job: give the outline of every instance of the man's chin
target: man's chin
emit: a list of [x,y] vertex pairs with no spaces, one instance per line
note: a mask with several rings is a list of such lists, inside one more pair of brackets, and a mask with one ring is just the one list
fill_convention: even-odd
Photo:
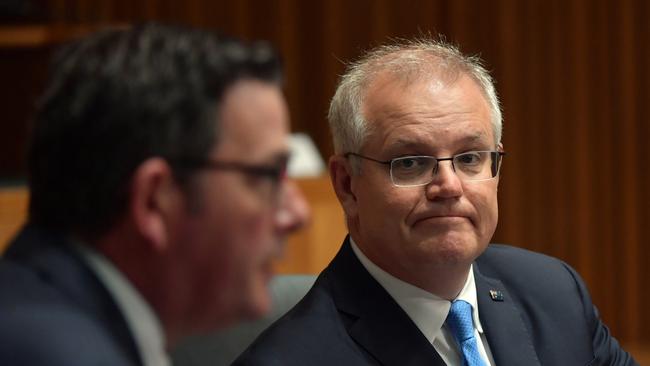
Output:
[[439,235],[434,235],[429,237],[423,238],[419,241],[418,248],[419,255],[423,261],[429,261],[436,262],[440,264],[452,264],[471,263],[483,252],[485,248],[480,246],[475,237],[466,235],[466,233],[451,232],[447,232]]
[[268,289],[267,289],[264,294],[257,293],[246,306],[246,311],[242,314],[242,318],[249,321],[258,319],[267,315],[270,313],[272,306],[271,296],[270,295]]
[[265,316],[271,311],[272,305],[272,301],[270,291],[270,282],[273,277],[272,267],[269,265],[261,269],[254,283],[251,284],[250,290],[247,303],[242,306],[245,310],[243,317],[248,320],[253,320]]
[[249,294],[247,303],[241,308],[244,309],[243,318],[249,320],[253,320],[267,315],[272,309],[272,300],[270,290],[271,281],[275,274],[275,261],[279,255],[279,250],[268,256],[259,264],[257,271],[249,284]]

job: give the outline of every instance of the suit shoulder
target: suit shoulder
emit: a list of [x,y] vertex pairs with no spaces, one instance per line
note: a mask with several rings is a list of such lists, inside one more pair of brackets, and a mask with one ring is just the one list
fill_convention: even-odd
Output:
[[500,280],[509,287],[530,294],[538,293],[547,295],[565,292],[576,294],[588,302],[588,294],[583,281],[577,272],[569,265],[557,258],[528,250],[500,244],[490,244],[489,248],[476,261],[478,271],[483,275]]
[[4,308],[0,317],[0,363],[10,359],[14,364],[29,365],[65,365],[69,366],[90,364],[103,365],[120,364],[127,365],[131,364],[114,342],[108,330],[103,327],[93,318],[87,315],[80,309],[60,304],[24,304],[19,308]]
[[[255,343],[282,343],[286,340],[290,340],[290,342],[300,342],[304,344],[311,342],[317,342],[321,341],[320,336],[324,333],[334,331],[333,323],[329,321],[333,316],[338,316],[336,307],[333,302],[329,293],[317,284],[293,308],[275,322],[260,335]],[[296,339],[295,335],[300,335],[299,339]]]
[[320,365],[341,364],[350,364],[355,359],[364,357],[349,337],[345,327],[348,320],[346,314],[339,312],[332,298],[324,278],[320,277],[314,286],[300,302],[263,332],[242,354],[233,365],[296,365],[316,364]]
[[31,365],[64,365],[68,366],[83,365],[131,365],[129,359],[123,356],[122,352],[115,342],[106,324],[94,317],[89,309],[83,308],[66,293],[51,283],[47,273],[36,271],[22,263],[9,260],[0,260],[0,336],[0,364],[4,364],[8,360],[12,360],[10,364]]
[[490,244],[487,249],[477,260],[477,262],[481,268],[490,267],[513,268],[519,270],[528,270],[544,268],[551,270],[555,269],[565,271],[570,268],[566,263],[559,259],[545,254],[517,247],[501,244]]
[[501,282],[513,298],[527,307],[536,307],[542,305],[551,313],[564,311],[566,314],[568,308],[575,308],[575,314],[589,314],[589,318],[593,316],[593,307],[589,293],[580,275],[571,267],[559,259],[543,254],[511,246],[491,244],[488,250],[476,261],[477,267],[475,271],[480,276]]

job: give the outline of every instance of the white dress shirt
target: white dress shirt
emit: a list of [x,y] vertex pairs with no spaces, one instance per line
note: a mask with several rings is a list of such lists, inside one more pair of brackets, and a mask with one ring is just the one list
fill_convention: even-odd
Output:
[[170,366],[171,362],[165,350],[165,339],[160,322],[154,312],[145,300],[122,273],[108,260],[100,253],[87,246],[79,244],[77,248],[90,267],[111,295],[124,316],[133,336],[144,366]]
[[[371,275],[390,295],[406,313],[429,341],[447,365],[462,365],[462,356],[454,338],[448,328],[444,324],[451,306],[451,302],[401,280],[384,271],[367,258],[350,237],[352,249],[362,264]],[[473,313],[474,332],[477,342],[479,351],[486,365],[491,366],[495,364],[480,321],[475,282],[472,267],[470,267],[466,282],[456,300],[464,300],[472,305]]]

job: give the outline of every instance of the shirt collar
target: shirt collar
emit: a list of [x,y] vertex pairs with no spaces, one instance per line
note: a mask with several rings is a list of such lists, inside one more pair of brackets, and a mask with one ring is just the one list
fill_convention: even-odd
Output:
[[[368,259],[358,247],[350,236],[350,243],[353,251],[361,263],[375,280],[381,285],[407,314],[431,344],[437,338],[443,336],[442,329],[450,309],[451,302],[399,279],[386,272]],[[484,333],[480,321],[473,267],[471,266],[463,288],[456,299],[466,301],[472,305],[474,324],[479,333]]]
[[145,366],[167,366],[171,365],[169,358],[165,350],[165,339],[160,322],[153,310],[141,295],[124,275],[103,255],[86,245],[76,244],[76,248],[99,279],[104,285],[115,301],[124,316],[133,336]]

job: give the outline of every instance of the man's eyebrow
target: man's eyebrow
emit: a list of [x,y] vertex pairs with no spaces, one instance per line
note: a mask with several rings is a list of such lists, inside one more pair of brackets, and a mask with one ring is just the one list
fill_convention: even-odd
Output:
[[[392,142],[389,147],[394,148],[409,148],[430,147],[431,144],[417,138],[411,139],[399,138]],[[466,144],[480,142],[484,136],[484,134],[480,132],[476,132],[476,133],[465,136],[455,141],[455,143]]]
[[476,132],[476,133],[469,135],[468,135],[464,137],[459,140],[460,142],[467,143],[480,142],[484,135],[482,132]]
[[423,141],[421,141],[410,139],[405,139],[399,138],[393,142],[388,146],[391,148],[413,148],[426,147],[431,145]]

